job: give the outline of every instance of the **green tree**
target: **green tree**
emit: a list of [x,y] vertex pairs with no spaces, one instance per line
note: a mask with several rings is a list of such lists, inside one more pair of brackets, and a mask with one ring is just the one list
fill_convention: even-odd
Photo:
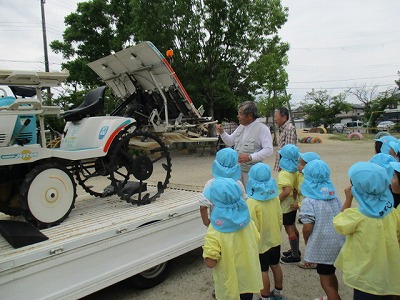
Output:
[[[64,65],[71,73],[69,80],[87,86],[99,85],[98,80],[88,68],[87,63],[109,54],[111,50],[117,51],[128,45],[147,40],[153,42],[162,53],[171,48],[175,53],[173,66],[196,106],[203,104],[208,111],[208,115],[222,119],[236,113],[236,104],[254,98],[249,91],[254,80],[249,69],[250,63],[258,61],[266,51],[271,36],[276,35],[278,30],[287,21],[287,9],[281,6],[280,0],[207,0],[203,1],[189,0],[166,0],[158,1],[136,0],[93,0],[89,2],[79,3],[77,12],[65,17],[67,27],[63,36],[64,42],[56,41],[51,43],[52,50],[61,52],[69,62]],[[257,80],[263,85],[267,82],[267,78]]]
[[[276,33],[279,28],[287,21],[287,10],[282,7],[279,0],[252,0],[248,1],[236,0],[211,0],[203,1],[187,0],[175,1],[167,0],[156,6],[145,0],[133,0],[135,38],[139,41],[157,39],[153,41],[159,49],[175,48],[174,68],[196,105],[203,104],[208,110],[208,115],[217,117],[221,119],[228,117],[227,112],[236,114],[236,105],[240,102],[253,99],[249,93],[250,83],[255,80],[250,76],[249,65],[253,62],[258,61],[268,46],[268,37]],[[159,11],[167,12],[161,17]]]
[[374,127],[378,118],[384,113],[384,110],[390,107],[396,107],[400,104],[400,100],[397,94],[397,88],[394,89],[392,88],[379,93],[376,98],[369,102],[369,110],[365,112],[364,119],[369,122],[369,126]]
[[50,43],[51,49],[56,53],[62,53],[63,57],[68,61],[61,66],[69,70],[70,75],[67,81],[75,85],[82,85],[85,87],[94,87],[103,84],[97,76],[87,65],[88,63],[108,55],[113,51],[119,51],[132,42],[132,36],[130,12],[130,0],[90,0],[92,1],[78,3],[77,11],[66,16],[64,20],[66,28],[63,34],[63,41],[55,40]]
[[267,45],[258,60],[249,65],[249,78],[251,78],[252,82],[250,82],[251,91],[255,93],[260,90],[264,96],[259,97],[258,106],[260,114],[261,115],[268,117],[273,115],[275,109],[284,105],[289,101],[290,97],[286,92],[286,87],[288,83],[288,75],[284,67],[288,65],[288,60],[287,53],[289,49],[289,44],[281,42],[280,38],[276,35],[269,39]]
[[314,88],[312,91],[307,93],[304,99],[301,103],[303,110],[306,114],[305,120],[309,122],[314,126],[318,126],[322,124],[326,127],[331,127],[332,130],[332,124],[337,120],[336,115],[342,112],[347,112],[352,109],[351,105],[345,101],[346,99],[346,93],[341,93],[334,96],[330,96],[326,90],[319,90],[315,91]]

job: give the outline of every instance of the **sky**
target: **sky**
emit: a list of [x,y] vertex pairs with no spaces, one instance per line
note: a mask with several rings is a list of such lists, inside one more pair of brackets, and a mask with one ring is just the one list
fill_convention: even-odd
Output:
[[[278,32],[282,40],[290,44],[289,64],[286,69],[289,75],[288,93],[292,95],[294,105],[304,99],[305,94],[312,90],[327,90],[332,97],[349,88],[365,86],[369,88],[375,87],[380,91],[396,87],[394,80],[399,79],[400,63],[400,0],[338,0],[332,1],[310,0],[282,0],[282,5],[289,8],[288,22]],[[0,0],[0,32],[2,37],[0,51],[0,69],[6,69],[44,71],[44,51],[40,0]],[[55,39],[61,40],[64,29],[64,17],[76,10],[76,3],[80,0],[45,0],[45,18],[48,44]],[[61,71],[62,55],[52,53],[48,46],[50,71]],[[349,99],[352,103],[355,99]]]

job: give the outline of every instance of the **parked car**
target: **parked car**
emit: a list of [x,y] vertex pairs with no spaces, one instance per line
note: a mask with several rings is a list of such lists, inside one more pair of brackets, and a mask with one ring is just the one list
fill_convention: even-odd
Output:
[[351,121],[353,122],[348,122],[346,125],[346,127],[351,128],[356,128],[363,127],[364,125],[362,121]]
[[385,131],[390,130],[394,128],[396,124],[394,122],[390,121],[382,121],[384,122],[380,122],[377,126],[378,131]]
[[344,129],[346,128],[346,124],[340,123],[335,123],[334,125],[333,123],[332,129],[333,131],[337,131],[338,132],[343,133]]

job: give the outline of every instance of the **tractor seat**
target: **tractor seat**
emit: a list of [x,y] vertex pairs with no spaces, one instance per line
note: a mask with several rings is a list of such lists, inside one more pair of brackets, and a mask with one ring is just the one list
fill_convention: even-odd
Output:
[[88,92],[85,97],[83,102],[77,107],[73,109],[67,111],[63,113],[62,117],[67,121],[78,121],[86,117],[90,117],[98,115],[103,112],[103,106],[105,90],[106,86],[102,86]]
[[28,97],[34,97],[37,93],[36,88],[32,87],[20,86],[9,86],[9,87],[15,96],[15,97],[19,96],[23,98]]

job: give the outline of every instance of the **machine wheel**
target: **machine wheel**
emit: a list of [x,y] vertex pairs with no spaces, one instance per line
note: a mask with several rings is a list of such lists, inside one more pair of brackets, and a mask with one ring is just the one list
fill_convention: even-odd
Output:
[[20,205],[26,220],[35,226],[41,228],[45,228],[57,225],[67,218],[74,205],[77,196],[76,191],[76,185],[71,174],[66,168],[55,163],[46,163],[35,167],[26,175],[20,189]]
[[130,181],[121,188],[117,189],[120,197],[128,202],[140,205],[143,204],[148,204],[160,196],[166,188],[169,182],[171,175],[171,159],[167,148],[158,136],[152,134],[147,132],[136,131],[124,135],[116,146],[110,159],[116,166],[125,166],[129,173],[133,175],[135,181]]
[[167,266],[168,262],[164,262],[156,266],[145,271],[134,276],[130,279],[132,283],[133,286],[138,289],[148,289],[153,287],[161,283],[167,278],[168,274],[168,270]]
[[123,137],[130,133],[132,128],[136,126],[136,123],[132,123],[126,127],[117,135],[111,145],[107,154],[103,157],[96,157],[91,159],[87,159],[79,161],[74,165],[74,173],[80,186],[89,194],[96,197],[105,197],[117,194],[118,190],[122,188],[128,181],[131,175],[128,168],[122,164],[117,164],[116,161],[121,154],[121,149],[118,145]]

